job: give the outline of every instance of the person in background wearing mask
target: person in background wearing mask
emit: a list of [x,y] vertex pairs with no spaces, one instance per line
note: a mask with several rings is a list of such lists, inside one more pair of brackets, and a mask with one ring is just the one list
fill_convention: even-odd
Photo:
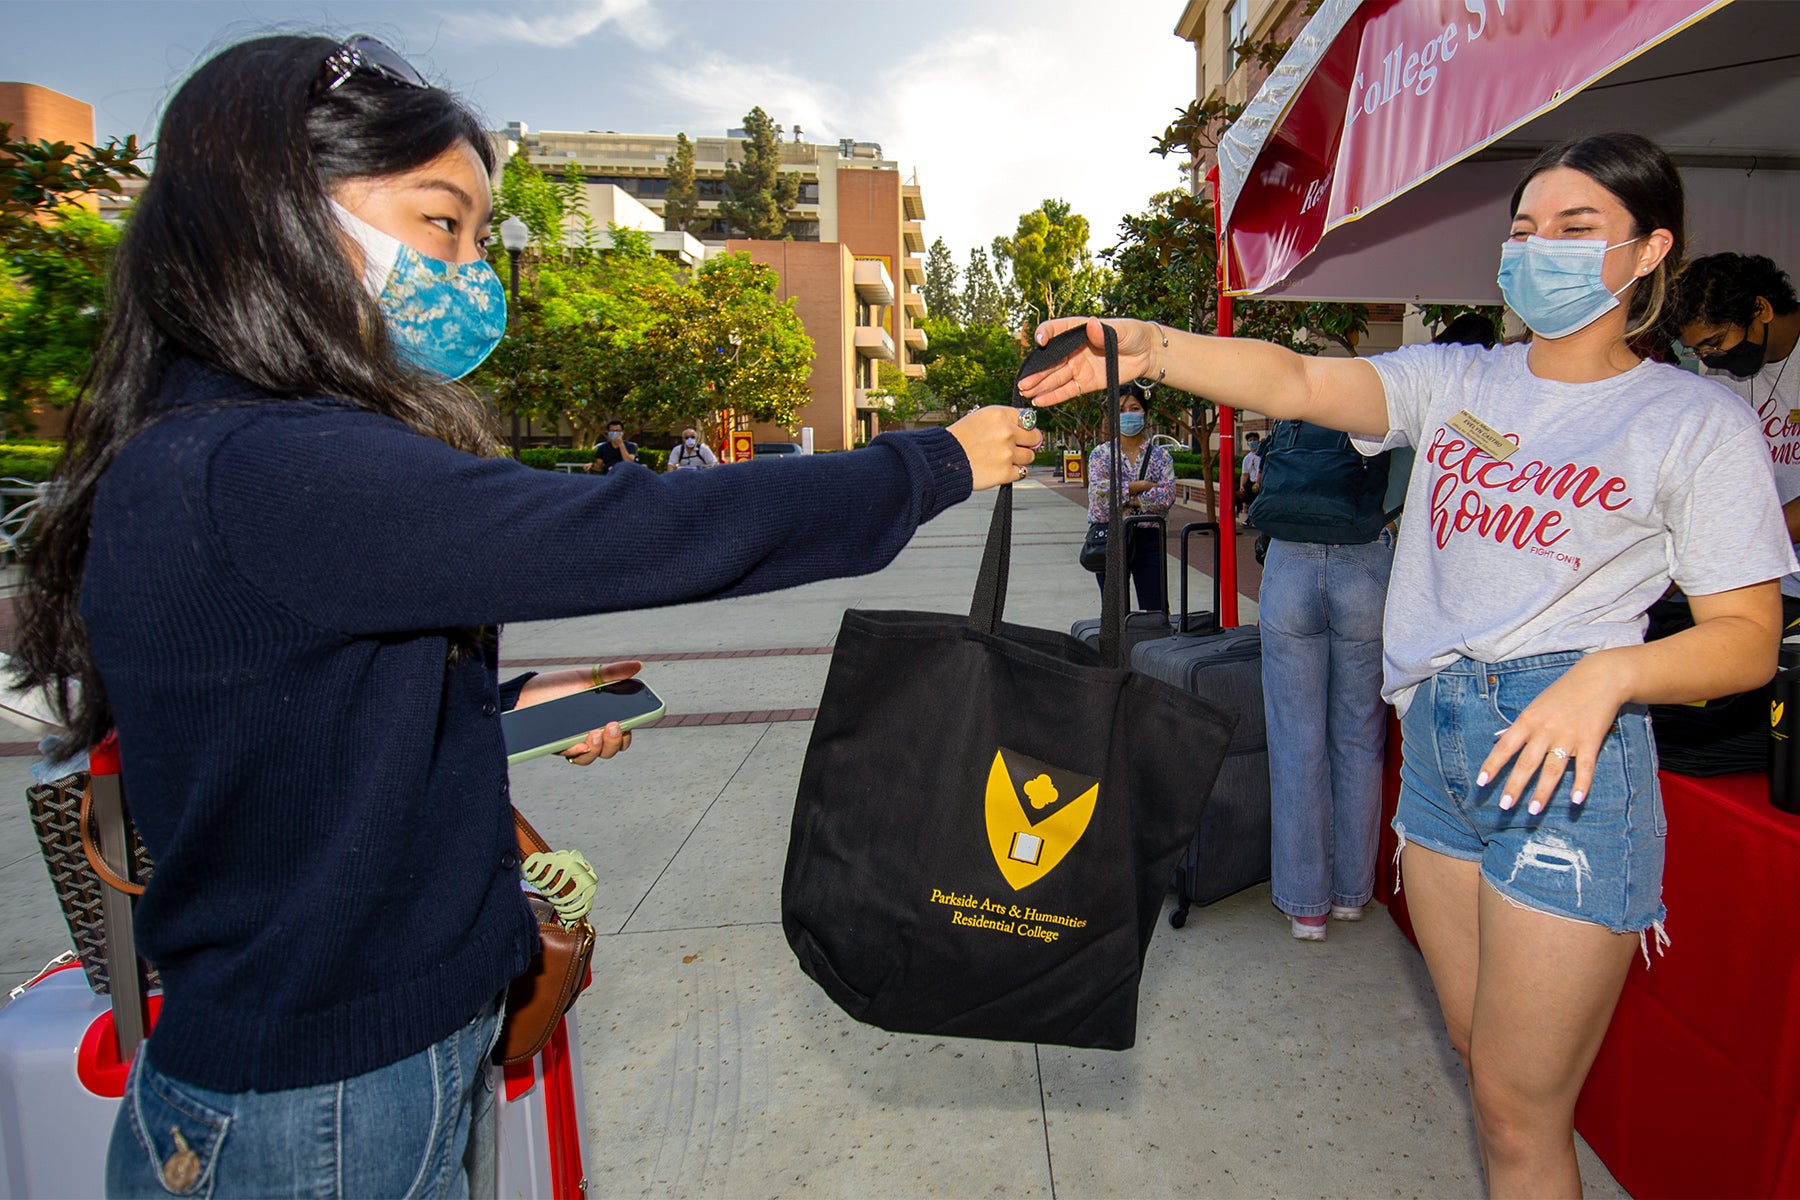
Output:
[[[1788,276],[1770,258],[1726,252],[1695,259],[1681,272],[1672,302],[1671,324],[1678,332],[1679,341],[1698,355],[1707,375],[1731,388],[1755,409],[1768,449],[1790,540],[1800,542],[1800,368],[1789,369],[1800,340],[1800,300]],[[1800,574],[1782,579],[1785,630],[1800,628]]]
[[699,437],[694,426],[683,429],[681,441],[671,449],[667,462],[666,471],[671,472],[682,470],[700,470],[718,465],[716,455]]
[[622,422],[615,420],[608,423],[606,437],[595,446],[595,460],[587,469],[591,472],[604,475],[613,467],[622,462],[636,462],[637,444],[626,440]]
[[1248,510],[1260,487],[1262,462],[1261,451],[1261,440],[1257,434],[1249,434],[1245,440],[1246,449],[1242,458],[1237,488],[1234,497],[1234,517],[1240,520],[1239,530],[1246,528],[1241,522],[1248,514]]
[[[494,144],[473,112],[375,39],[267,35],[221,50],[180,85],[160,120],[157,167],[114,257],[106,324],[57,475],[61,492],[31,553],[17,655],[22,683],[47,687],[78,746],[116,729],[133,823],[158,867],[135,908],[140,947],[165,984],[160,1019],[133,1061],[106,1158],[107,1196],[491,1195],[495,1186],[490,1055],[501,1027],[500,998],[539,946],[513,835],[501,711],[591,686],[605,668],[499,681],[499,626],[757,593],[884,568],[930,519],[972,492],[1021,479],[1042,439],[1011,406],[979,409],[947,428],[884,434],[862,450],[805,458],[780,470],[587,478],[533,470],[506,457],[490,410],[463,384],[506,331],[506,292],[487,258]],[[618,753],[630,735],[609,724],[566,753],[577,764]],[[572,536],[606,544],[607,554],[579,553]]]
[[[1645,705],[1705,700],[1758,686],[1774,675],[1781,624],[1778,579],[1796,570],[1760,429],[1741,401],[1720,385],[1631,354],[1629,338],[1656,325],[1685,237],[1681,176],[1662,150],[1636,134],[1612,133],[1552,147],[1532,164],[1512,195],[1497,281],[1506,303],[1534,332],[1529,345],[1414,345],[1366,358],[1309,357],[1251,339],[1208,337],[1117,319],[1118,369],[1228,406],[1344,429],[1369,453],[1406,443],[1419,449],[1407,492],[1407,529],[1397,541],[1384,623],[1384,695],[1403,712],[1404,749],[1398,815],[1404,889],[1451,1040],[1468,1070],[1487,1189],[1502,1196],[1576,1196],[1581,1190],[1572,1129],[1574,1107],[1634,958],[1663,946],[1661,802]],[[1038,343],[1086,321],[1088,347],[1020,384],[1040,406],[1100,390],[1107,377],[1100,320],[1068,317],[1039,326]],[[1674,581],[1690,596],[1695,626],[1644,644],[1645,611]]]
[[[1149,446],[1148,423],[1151,386],[1135,380],[1121,386],[1119,425],[1116,434],[1120,447],[1121,469],[1127,482],[1121,501],[1126,515],[1137,513],[1166,514],[1175,500],[1174,467],[1171,450],[1164,446]],[[1167,600],[1164,592],[1163,543],[1149,528],[1136,531],[1126,550],[1140,611],[1167,610]],[[1088,462],[1089,524],[1107,524],[1110,516],[1111,452],[1108,441],[1091,451]],[[1095,572],[1104,596],[1105,572]]]

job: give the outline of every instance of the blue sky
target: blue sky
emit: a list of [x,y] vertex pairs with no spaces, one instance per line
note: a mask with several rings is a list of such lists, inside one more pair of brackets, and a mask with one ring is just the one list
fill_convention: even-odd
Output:
[[135,133],[147,141],[166,96],[211,49],[267,31],[372,32],[409,56],[427,76],[462,93],[497,128],[516,118],[535,128],[719,135],[757,103],[785,126],[802,125],[808,141],[874,140],[925,188],[928,240],[941,236],[963,262],[970,247],[1012,231],[1018,216],[1051,195],[1066,199],[1090,221],[1094,251],[1114,242],[1117,219],[1182,179],[1177,166],[1149,154],[1150,141],[1193,95],[1193,48],[1172,34],[1182,0],[579,0],[380,3],[255,2],[244,0],[0,0],[0,79],[39,83],[93,104],[99,138]]

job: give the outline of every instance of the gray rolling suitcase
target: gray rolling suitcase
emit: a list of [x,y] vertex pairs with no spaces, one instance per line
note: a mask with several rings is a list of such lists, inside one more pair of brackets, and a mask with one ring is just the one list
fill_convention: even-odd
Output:
[[1215,537],[1214,614],[1218,607],[1217,523],[1194,523],[1182,528],[1182,597],[1178,631],[1167,638],[1139,643],[1131,652],[1131,668],[1195,694],[1237,715],[1238,723],[1195,839],[1176,870],[1177,906],[1168,919],[1175,928],[1184,925],[1192,904],[1206,905],[1270,878],[1270,788],[1259,629],[1255,625],[1220,629],[1201,614],[1189,615],[1186,584],[1187,544],[1192,534],[1210,531]]
[[[1140,642],[1169,636],[1173,627],[1166,607],[1160,611],[1127,612],[1122,632],[1124,648],[1123,653],[1128,657],[1132,648]],[[1101,619],[1096,617],[1077,621],[1071,627],[1071,635],[1085,644],[1097,649],[1099,645]],[[1124,519],[1128,532],[1135,526],[1148,525],[1154,528],[1159,541],[1166,539],[1166,520],[1161,514],[1134,514]],[[1166,606],[1167,586],[1166,555],[1164,555],[1163,590]]]

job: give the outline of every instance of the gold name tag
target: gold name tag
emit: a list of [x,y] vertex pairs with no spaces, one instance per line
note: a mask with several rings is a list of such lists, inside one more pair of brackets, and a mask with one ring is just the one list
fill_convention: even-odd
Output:
[[1503,461],[1516,451],[1517,445],[1503,436],[1493,428],[1466,410],[1461,410],[1446,422],[1447,427],[1461,434],[1495,460]]

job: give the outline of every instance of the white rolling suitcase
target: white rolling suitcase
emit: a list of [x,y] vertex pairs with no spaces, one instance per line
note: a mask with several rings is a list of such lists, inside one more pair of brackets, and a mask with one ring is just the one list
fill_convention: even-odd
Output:
[[496,1195],[502,1200],[579,1200],[586,1195],[585,1160],[586,1145],[584,1104],[575,1010],[571,1009],[540,1055],[522,1064],[495,1068],[498,1130]]
[[[0,1197],[83,1197],[103,1194],[105,1153],[129,1065],[158,1008],[161,997],[148,993],[145,970],[133,951],[130,898],[108,887],[101,889],[107,994],[96,994],[72,952],[15,992],[0,1013]],[[130,879],[116,747],[110,738],[90,756],[92,806],[100,854],[115,873]]]
[[[160,995],[147,991],[145,965],[135,956],[129,896],[103,886],[104,956],[109,993],[96,993],[75,954],[67,953],[14,993],[0,1012],[0,1200],[102,1196],[104,1189],[106,1151],[131,1062],[160,1009]],[[490,1185],[498,1197],[577,1200],[585,1194],[585,1126],[576,1023],[572,1008],[540,1055],[516,1066],[495,1067],[496,1178]],[[115,873],[127,879],[127,829],[119,786],[117,749],[111,738],[91,753],[90,774],[95,827],[101,856]],[[482,1181],[471,1180],[474,1196],[486,1192]]]

